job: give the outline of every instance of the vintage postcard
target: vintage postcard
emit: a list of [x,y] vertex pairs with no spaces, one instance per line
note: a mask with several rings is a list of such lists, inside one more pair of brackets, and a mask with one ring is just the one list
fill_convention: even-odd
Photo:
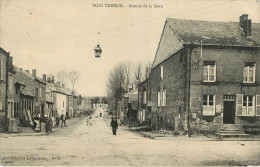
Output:
[[0,166],[7,166],[260,166],[260,0],[254,0],[0,0]]

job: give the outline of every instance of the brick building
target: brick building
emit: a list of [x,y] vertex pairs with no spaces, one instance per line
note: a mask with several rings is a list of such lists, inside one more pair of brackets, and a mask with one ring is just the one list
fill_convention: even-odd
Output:
[[153,64],[152,70],[148,81],[150,94],[148,96],[152,114],[152,126],[161,129],[165,129],[198,130],[203,129],[211,131],[215,131],[220,127],[226,124],[231,124],[236,126],[249,125],[260,125],[260,81],[260,62],[260,23],[251,23],[247,15],[240,16],[240,22],[215,22],[190,20],[168,19],[166,21]]

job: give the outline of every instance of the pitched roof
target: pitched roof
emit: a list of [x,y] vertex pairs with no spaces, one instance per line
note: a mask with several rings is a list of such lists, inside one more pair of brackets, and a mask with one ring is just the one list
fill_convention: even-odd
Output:
[[164,28],[158,48],[156,54],[153,65],[153,68],[168,58],[179,50],[182,49],[184,44],[190,44],[192,43],[197,44],[208,45],[228,46],[233,47],[233,46],[240,47],[260,47],[260,23],[252,23],[252,31],[251,36],[247,37],[243,35],[243,30],[239,26],[239,22],[214,22],[210,21],[188,20],[176,19],[168,18],[165,23]]

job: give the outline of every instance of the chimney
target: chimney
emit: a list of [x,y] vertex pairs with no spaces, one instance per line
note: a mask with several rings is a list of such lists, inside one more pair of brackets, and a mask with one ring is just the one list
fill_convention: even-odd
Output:
[[24,69],[20,68],[21,71]]
[[46,82],[46,74],[43,74],[43,81]]
[[56,84],[60,87],[60,83],[59,80]]
[[53,84],[54,82],[54,78],[53,74],[51,78],[52,82]]
[[243,30],[243,34],[246,36],[251,36],[251,20],[252,19],[248,20],[248,15],[246,14],[244,14],[238,18],[240,19],[239,25]]
[[65,84],[62,84],[62,87],[65,88]]
[[51,83],[51,77],[47,77],[47,82],[50,83]]
[[25,72],[29,74],[29,70],[25,70]]
[[[13,69],[13,65],[12,60],[13,62],[13,57],[9,56],[8,59],[8,70],[9,70]],[[10,54],[10,53],[9,52],[9,54]]]
[[36,69],[32,69],[32,74],[35,78],[36,76]]

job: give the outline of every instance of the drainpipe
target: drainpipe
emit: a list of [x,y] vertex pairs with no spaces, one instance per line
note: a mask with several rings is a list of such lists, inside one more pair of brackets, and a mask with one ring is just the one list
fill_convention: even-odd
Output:
[[7,118],[8,112],[8,84],[9,86],[8,78],[9,62],[10,53],[9,51],[7,56],[6,63],[6,89],[5,104],[5,131],[8,131],[8,122]]
[[191,115],[190,106],[191,108],[190,103],[190,97],[191,91],[190,93],[191,83],[191,61],[192,51],[194,48],[195,47],[193,43],[190,44],[190,48],[189,63],[189,77],[188,92],[188,115],[187,120],[188,118],[187,122],[188,120],[188,136],[191,137],[191,133],[190,122],[190,113]]

